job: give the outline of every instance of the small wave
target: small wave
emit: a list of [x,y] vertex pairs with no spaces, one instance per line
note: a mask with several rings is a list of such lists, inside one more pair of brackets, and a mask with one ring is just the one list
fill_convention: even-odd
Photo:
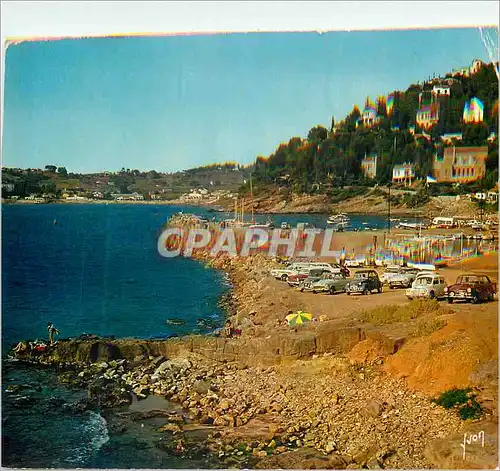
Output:
[[74,465],[81,465],[86,463],[91,456],[98,452],[103,445],[109,441],[109,435],[106,420],[98,413],[89,410],[89,419],[81,426],[82,438],[82,442],[79,446],[75,446],[72,452],[72,456],[67,458],[66,461]]
[[107,423],[105,419],[100,414],[90,411],[90,418],[87,424],[87,430],[92,437],[91,442],[93,452],[98,451],[103,445],[109,441],[109,435],[107,427]]

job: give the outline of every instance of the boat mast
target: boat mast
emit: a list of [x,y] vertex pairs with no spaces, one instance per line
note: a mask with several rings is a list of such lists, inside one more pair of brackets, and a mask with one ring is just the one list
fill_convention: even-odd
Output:
[[252,174],[250,174],[250,183],[251,201],[251,222],[254,223],[254,208],[253,193],[252,178]]

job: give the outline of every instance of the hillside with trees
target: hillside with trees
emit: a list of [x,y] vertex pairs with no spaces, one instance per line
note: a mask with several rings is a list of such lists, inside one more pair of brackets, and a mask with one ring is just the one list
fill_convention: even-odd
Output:
[[66,168],[53,165],[46,165],[44,169],[24,169],[2,168],[2,198],[16,197],[23,198],[33,195],[45,195],[56,200],[65,194],[86,197],[91,197],[95,193],[99,194],[102,199],[112,199],[112,195],[136,193],[142,195],[145,200],[151,199],[172,200],[194,188],[205,188],[213,190],[224,190],[233,191],[238,189],[249,176],[250,172],[249,168],[233,162],[217,163],[172,173],[164,173],[153,170],[145,171],[124,168],[116,172],[105,172],[85,174],[68,172]]
[[[395,91],[391,93],[394,98],[391,113],[387,113],[386,97],[380,97],[375,105],[378,121],[373,127],[367,127],[357,124],[362,112],[356,105],[342,121],[335,123],[333,117],[329,129],[319,124],[309,130],[306,140],[296,136],[283,143],[268,157],[261,156],[256,159],[253,172],[256,186],[277,185],[297,194],[335,194],[339,188],[385,185],[392,179],[392,166],[407,162],[415,164],[416,178],[425,181],[427,176],[431,175],[434,155],[443,152],[445,146],[440,136],[449,133],[462,133],[462,139],[452,141],[455,146],[488,146],[489,151],[486,163],[487,172],[484,179],[458,188],[453,188],[449,185],[437,185],[430,191],[447,193],[466,192],[476,188],[492,188],[498,179],[498,81],[493,64],[485,64],[478,72],[469,76],[448,74],[444,77],[417,84],[410,85],[406,91]],[[439,98],[439,122],[426,131],[418,126],[416,120],[420,94],[430,93],[435,83],[447,83],[450,89],[450,95]],[[479,98],[484,103],[484,119],[482,123],[464,124],[462,118],[465,103],[473,97]],[[368,179],[363,176],[361,165],[362,158],[374,154],[378,156],[376,179]],[[368,97],[365,106],[371,103]]]

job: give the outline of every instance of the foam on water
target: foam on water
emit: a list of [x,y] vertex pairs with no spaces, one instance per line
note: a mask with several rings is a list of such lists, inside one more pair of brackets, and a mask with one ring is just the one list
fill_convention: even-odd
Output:
[[82,424],[81,429],[82,434],[81,443],[74,446],[72,454],[67,457],[65,461],[72,465],[76,466],[88,464],[88,462],[100,449],[103,445],[109,441],[109,435],[106,420],[98,413],[89,410],[89,418]]

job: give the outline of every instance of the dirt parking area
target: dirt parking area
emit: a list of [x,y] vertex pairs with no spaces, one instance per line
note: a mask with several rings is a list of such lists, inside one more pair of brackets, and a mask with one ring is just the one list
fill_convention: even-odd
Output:
[[[279,281],[269,276],[265,282],[267,294],[262,297],[262,301],[273,299],[267,306],[262,306],[262,313],[266,312],[266,321],[277,319],[283,319],[289,310],[301,310],[312,313],[316,317],[324,315],[331,319],[349,317],[363,309],[370,309],[378,306],[391,304],[396,305],[406,304],[410,302],[405,295],[405,289],[391,289],[385,284],[383,288],[383,292],[366,295],[348,295],[344,292],[333,295],[321,293],[302,292],[289,286],[286,282]],[[469,260],[455,266],[439,269],[438,273],[443,275],[448,285],[453,284],[459,275],[466,272],[487,274],[496,283],[498,266],[497,254],[489,254],[484,256]],[[448,306],[455,312],[498,312],[498,298],[493,302],[485,302],[478,305],[472,305],[468,303],[456,303]],[[380,276],[384,272],[384,268],[376,268]],[[356,269],[351,269],[351,277],[355,273]],[[440,301],[445,304],[445,299]]]
[[[384,284],[383,292],[365,295],[358,294],[348,296],[345,292],[333,295],[319,293],[301,292],[291,287],[286,283],[274,279],[270,281],[270,286],[274,293],[276,298],[285,304],[284,311],[288,305],[293,310],[301,310],[312,313],[316,317],[324,315],[331,319],[348,317],[361,310],[374,308],[378,306],[391,304],[396,305],[406,304],[410,302],[405,295],[405,289],[390,289]],[[498,308],[498,299],[493,302],[486,302],[479,305],[472,305],[468,303],[455,303],[451,305],[453,310],[458,312],[471,311],[486,311],[496,312]],[[448,283],[452,283],[456,278],[455,273],[446,273],[443,269],[443,274]],[[442,304],[447,304],[445,300],[441,300]],[[282,312],[280,318],[284,317]]]

